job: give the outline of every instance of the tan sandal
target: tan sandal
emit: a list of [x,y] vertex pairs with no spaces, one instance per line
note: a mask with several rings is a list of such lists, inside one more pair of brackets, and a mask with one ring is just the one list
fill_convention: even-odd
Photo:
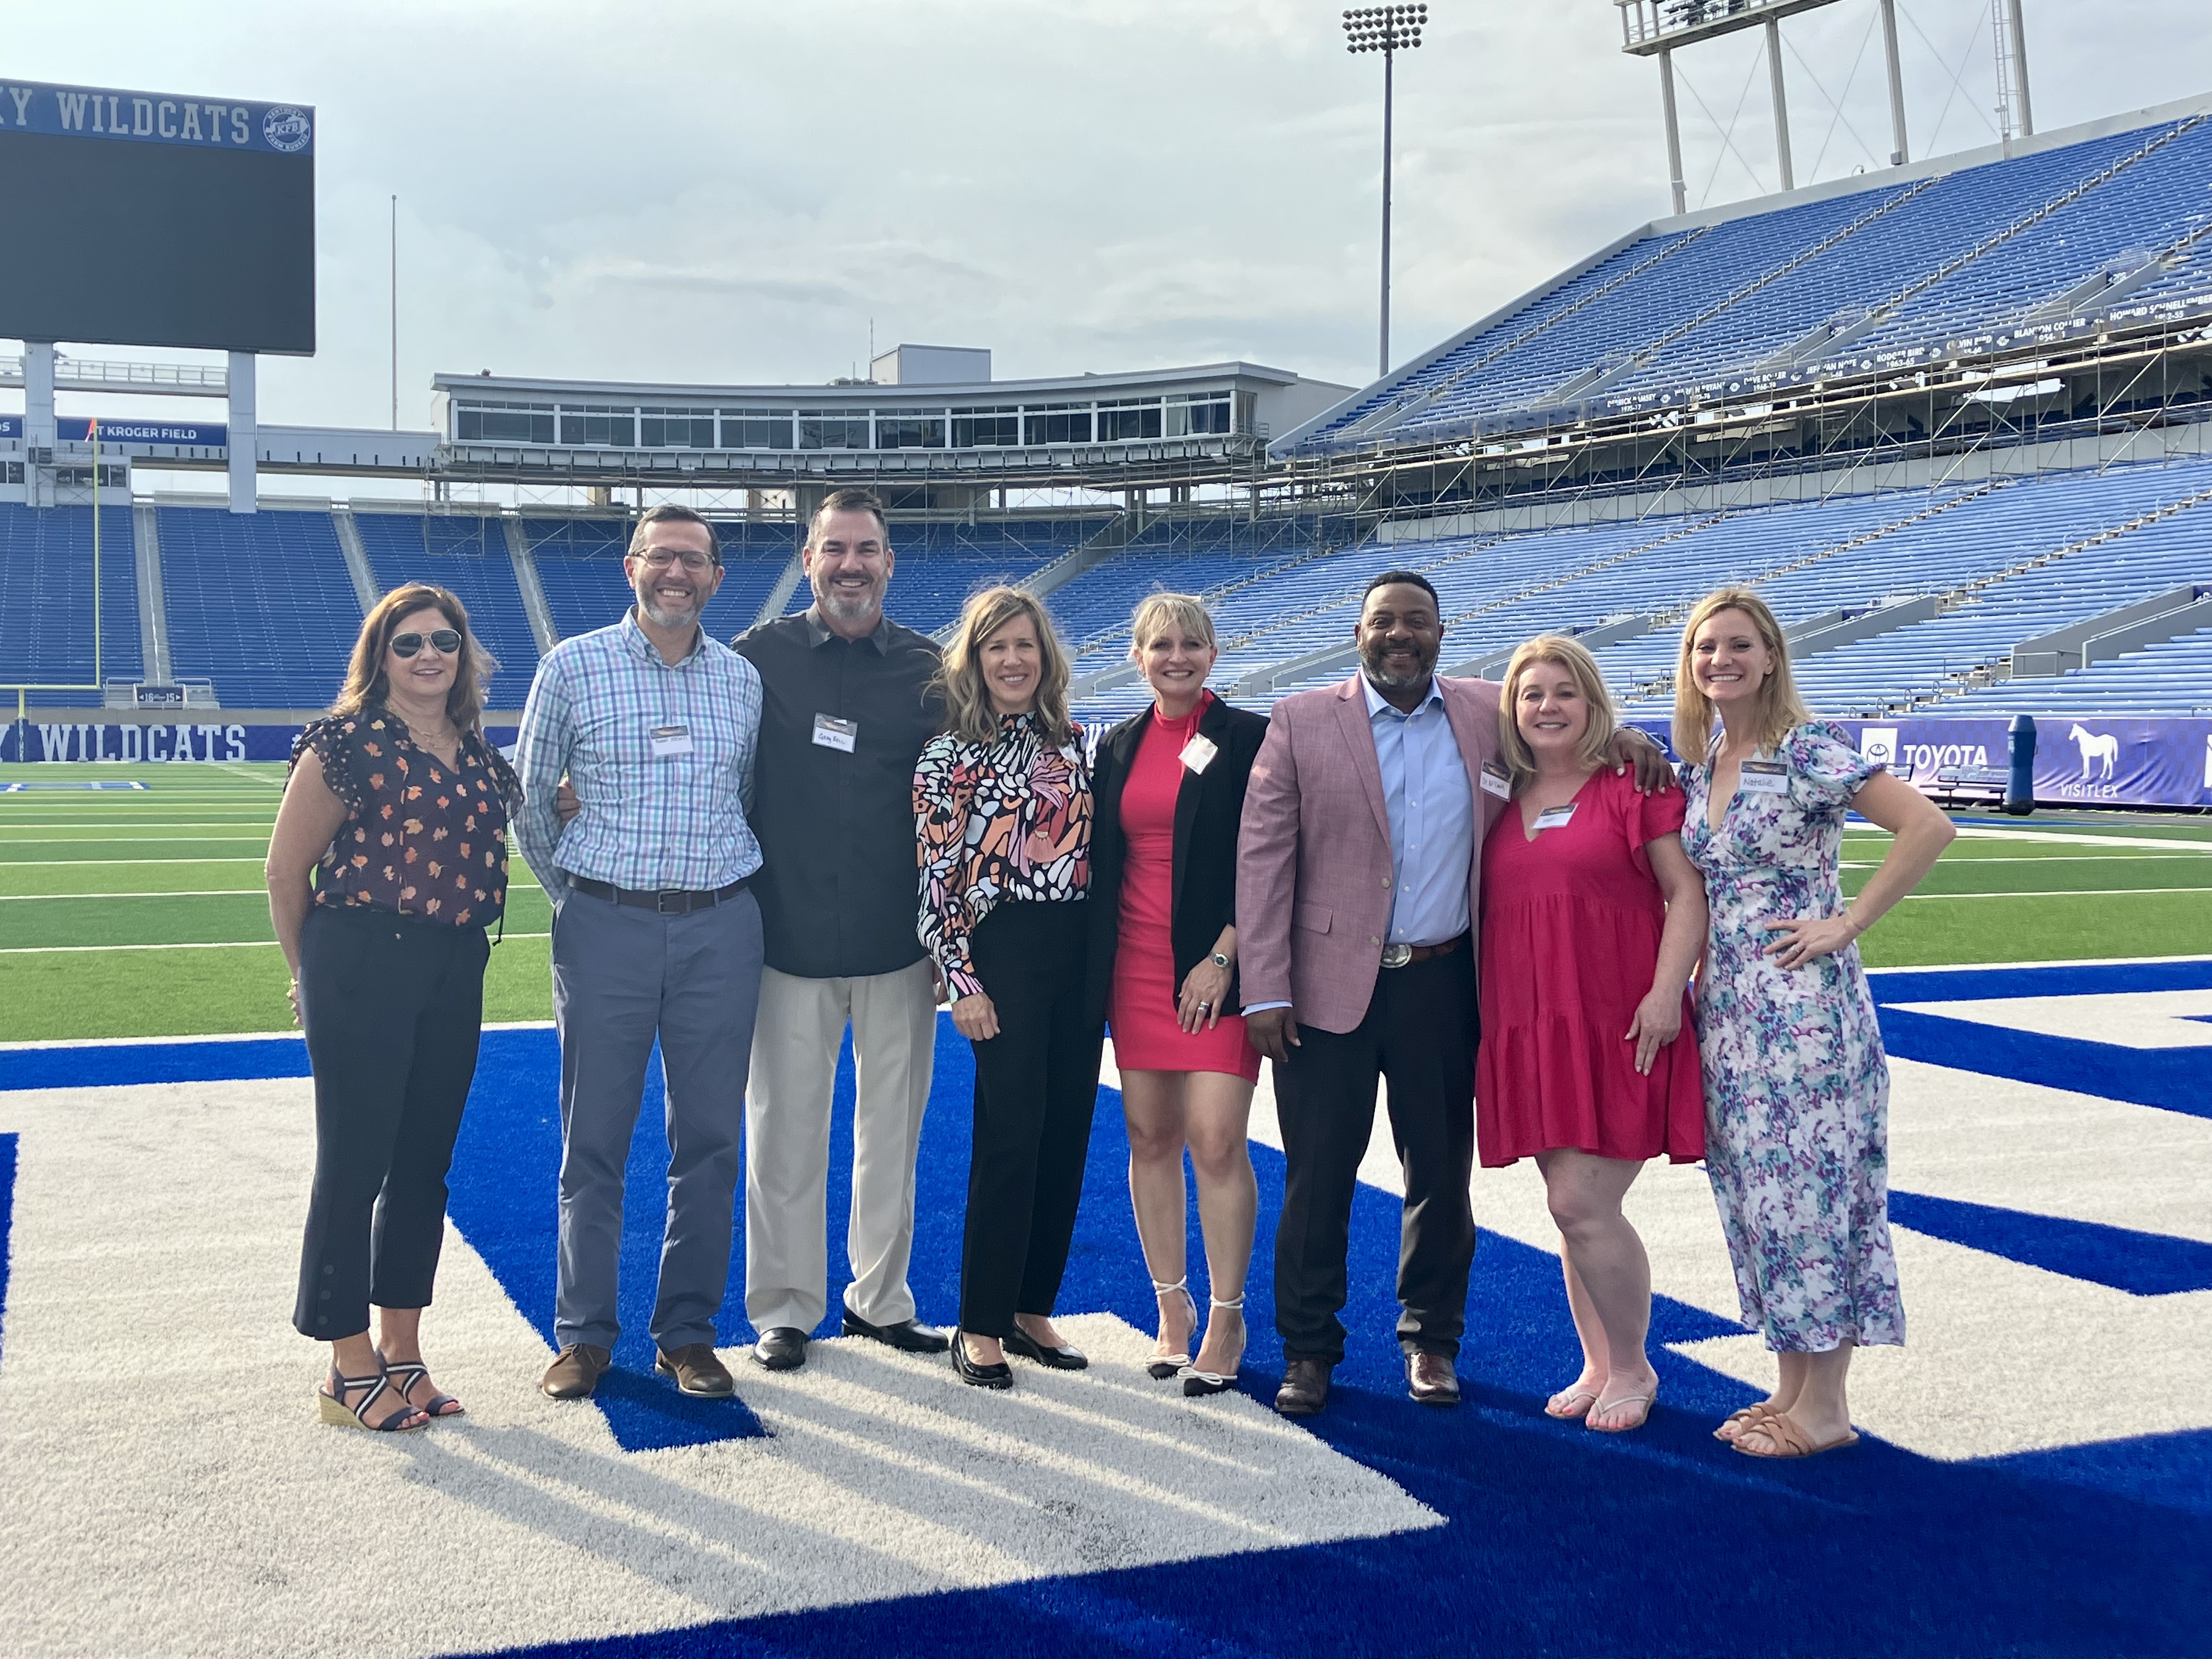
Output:
[[1713,1437],[1725,1443],[1733,1443],[1735,1437],[1727,1431],[1733,1426],[1739,1433],[1763,1418],[1778,1413],[1771,1401],[1761,1401],[1732,1413],[1722,1424],[1712,1431]]
[[1771,1440],[1776,1449],[1757,1450],[1747,1445],[1740,1439],[1732,1443],[1734,1450],[1747,1455],[1763,1459],[1791,1460],[1809,1457],[1856,1443],[1860,1437],[1849,1428],[1840,1437],[1816,1445],[1787,1413],[1776,1412],[1747,1426],[1746,1433],[1754,1429]]
[[1547,1417],[1559,1420],[1583,1420],[1598,1402],[1600,1391],[1571,1386],[1552,1395],[1545,1404],[1544,1412]]
[[[1630,1432],[1641,1428],[1647,1423],[1658,1391],[1656,1384],[1648,1393],[1627,1395],[1611,1401],[1599,1400],[1583,1418],[1583,1428],[1594,1432],[1613,1434]],[[1600,1412],[1607,1412],[1641,1404],[1643,1412],[1632,1421],[1609,1427],[1602,1425],[1593,1420]]]

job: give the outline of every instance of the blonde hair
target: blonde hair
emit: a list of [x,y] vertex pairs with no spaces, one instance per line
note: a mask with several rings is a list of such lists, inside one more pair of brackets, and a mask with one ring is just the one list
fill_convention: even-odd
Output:
[[1053,744],[1064,745],[1074,740],[1075,728],[1066,709],[1070,676],[1066,656],[1043,606],[1031,593],[1003,585],[975,593],[966,603],[940,663],[936,680],[946,708],[946,730],[965,742],[988,743],[996,738],[1000,724],[984,678],[981,653],[984,642],[1009,622],[1025,616],[1031,621],[1040,647],[1040,678],[1035,707]]
[[1571,637],[1549,633],[1528,640],[1516,649],[1505,671],[1500,700],[1501,752],[1516,795],[1535,775],[1534,758],[1518,727],[1517,704],[1522,678],[1533,666],[1547,663],[1566,668],[1589,711],[1586,730],[1577,747],[1577,758],[1590,771],[1604,763],[1618,727],[1618,717],[1597,663],[1589,650]]
[[1755,695],[1754,746],[1763,750],[1772,747],[1787,732],[1813,718],[1794,685],[1783,628],[1766,603],[1748,586],[1731,586],[1715,591],[1698,604],[1684,624],[1676,676],[1673,737],[1676,753],[1693,766],[1705,758],[1716,715],[1713,703],[1697,685],[1692,669],[1692,648],[1698,630],[1715,616],[1730,610],[1742,611],[1772,656],[1774,665]]
[[1132,616],[1132,656],[1141,654],[1150,643],[1170,629],[1180,629],[1197,638],[1208,648],[1218,647],[1212,617],[1200,597],[1185,593],[1157,591],[1146,596],[1136,606]]
[[390,695],[385,660],[390,641],[407,617],[425,608],[435,608],[463,640],[446,703],[447,715],[458,730],[480,729],[488,681],[499,665],[471,629],[465,604],[452,592],[429,584],[409,583],[390,592],[368,611],[351,655],[347,678],[331,712],[340,716],[354,714],[370,704],[382,704]]

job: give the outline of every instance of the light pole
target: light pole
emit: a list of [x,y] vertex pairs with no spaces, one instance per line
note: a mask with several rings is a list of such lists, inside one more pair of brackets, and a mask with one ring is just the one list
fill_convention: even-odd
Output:
[[1378,377],[1387,375],[1390,368],[1389,323],[1393,87],[1395,52],[1418,48],[1428,8],[1425,3],[1401,3],[1346,9],[1342,15],[1347,51],[1354,54],[1379,51],[1384,57],[1382,179]]

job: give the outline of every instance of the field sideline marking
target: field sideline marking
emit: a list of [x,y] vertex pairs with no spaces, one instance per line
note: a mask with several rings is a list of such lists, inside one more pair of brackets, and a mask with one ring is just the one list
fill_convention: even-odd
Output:
[[2087,896],[2119,896],[2136,895],[2212,894],[2212,885],[2202,886],[2104,890],[2034,890],[2021,891],[1936,893],[1915,893],[1905,895],[1902,902],[1924,902],[1942,900],[2017,898],[2051,898]]

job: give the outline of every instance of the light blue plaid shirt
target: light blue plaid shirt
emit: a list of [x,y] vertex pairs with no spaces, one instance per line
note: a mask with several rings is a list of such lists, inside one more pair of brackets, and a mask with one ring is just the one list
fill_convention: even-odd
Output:
[[[628,613],[619,623],[563,641],[539,665],[522,715],[516,757],[526,802],[514,824],[519,848],[556,905],[567,897],[567,874],[640,890],[713,890],[753,873],[763,860],[748,818],[763,701],[759,674],[750,663],[701,631],[697,646],[684,661],[670,665]],[[686,729],[691,752],[655,758],[653,732],[670,726]],[[565,773],[579,798],[581,810],[563,830],[555,807],[556,785]]]

